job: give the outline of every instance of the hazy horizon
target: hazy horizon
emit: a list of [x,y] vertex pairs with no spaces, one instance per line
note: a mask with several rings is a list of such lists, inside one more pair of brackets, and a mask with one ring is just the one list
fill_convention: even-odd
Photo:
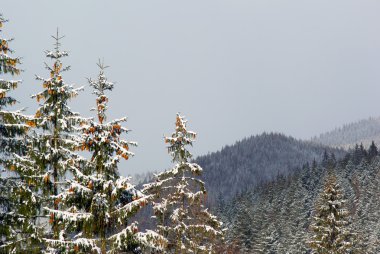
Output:
[[163,135],[169,135],[174,130],[175,114],[179,111],[189,119],[188,127],[198,133],[198,138],[192,150],[195,156],[218,150],[243,138],[266,132],[280,132],[298,139],[307,139],[348,123],[380,115],[376,102],[380,89],[380,33],[380,1],[327,0],[308,2],[299,0],[279,1],[219,0],[182,2],[165,0],[144,2],[138,1],[108,1],[90,0],[60,2],[43,0],[29,1],[14,0],[3,3],[0,12],[11,21],[2,28],[5,36],[16,38],[11,44],[16,56],[22,57],[24,72],[18,77],[24,81],[15,94],[22,103],[17,106],[28,107],[27,113],[33,114],[37,104],[28,96],[41,90],[41,82],[34,80],[35,73],[46,78],[49,74],[44,68],[45,57],[44,51],[53,47],[52,35],[58,27],[64,36],[61,49],[69,51],[70,56],[62,61],[73,68],[63,76],[67,82],[85,86],[85,92],[72,102],[72,108],[85,116],[93,116],[89,109],[96,104],[85,77],[96,77],[98,70],[96,64],[99,58],[104,58],[106,64],[112,66],[105,71],[109,79],[116,82],[114,91],[108,94],[110,100],[109,119],[128,116],[127,127],[133,130],[127,138],[138,142],[140,147],[132,149],[137,155],[121,166],[121,174],[131,174],[164,169],[172,165],[163,140]]

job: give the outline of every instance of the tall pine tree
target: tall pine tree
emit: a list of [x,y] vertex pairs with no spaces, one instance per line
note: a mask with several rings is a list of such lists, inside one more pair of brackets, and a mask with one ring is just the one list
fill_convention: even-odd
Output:
[[340,187],[337,182],[335,175],[331,172],[327,179],[324,190],[316,207],[316,214],[314,218],[314,222],[312,223],[311,228],[314,232],[310,244],[313,253],[319,254],[338,253],[336,254],[350,253],[352,245],[352,241],[348,226],[348,220],[349,214],[345,207],[345,201]]
[[108,98],[106,92],[113,90],[114,84],[108,81],[104,73],[106,66],[99,62],[100,72],[96,80],[88,79],[90,85],[96,97],[96,104],[97,120],[83,121],[81,125],[82,136],[77,150],[91,152],[91,158],[89,162],[77,161],[72,161],[73,172],[74,176],[67,189],[58,195],[58,200],[66,210],[50,210],[55,218],[59,218],[65,223],[65,229],[61,231],[59,239],[47,241],[61,253],[97,253],[101,254],[112,253],[122,253],[129,252],[140,253],[144,247],[151,246],[160,249],[160,243],[164,243],[158,235],[152,231],[142,233],[138,231],[138,222],[130,222],[131,217],[135,215],[137,211],[147,203],[147,198],[132,185],[129,178],[120,176],[118,166],[121,159],[127,160],[134,155],[129,149],[137,143],[124,140],[124,135],[130,131],[122,125],[126,118],[117,119],[107,122],[106,112],[108,108]]
[[[38,108],[34,116],[25,123],[34,131],[29,132],[27,147],[25,155],[17,156],[13,165],[16,167],[19,172],[25,172],[30,176],[29,180],[29,184],[34,186],[34,192],[39,198],[37,206],[42,207],[37,215],[46,219],[41,219],[37,222],[41,227],[48,228],[46,223],[50,222],[52,230],[45,232],[43,242],[48,243],[52,239],[58,239],[60,233],[65,227],[62,218],[58,217],[55,212],[61,209],[60,199],[59,195],[66,184],[66,177],[68,172],[73,170],[73,160],[77,163],[85,160],[75,153],[75,149],[78,145],[79,139],[75,134],[80,122],[84,121],[79,114],[71,110],[68,104],[70,100],[76,97],[82,88],[75,88],[63,80],[62,73],[70,69],[70,67],[63,67],[61,59],[68,56],[68,52],[59,50],[61,45],[60,40],[64,37],[59,35],[57,29],[57,33],[54,37],[54,50],[50,51],[46,51],[46,57],[54,61],[51,66],[45,63],[45,67],[49,71],[50,77],[46,79],[36,75],[37,80],[41,81],[43,89],[42,91],[32,96],[39,104]],[[53,253],[57,252],[47,243],[47,247],[44,251],[48,253]]]
[[[15,165],[15,156],[21,156],[25,148],[25,140],[24,138],[28,128],[24,123],[28,117],[24,116],[21,111],[12,112],[7,110],[8,107],[16,103],[16,99],[8,95],[11,91],[17,88],[21,81],[17,80],[7,80],[2,78],[8,76],[18,76],[21,72],[18,66],[21,60],[17,57],[12,57],[13,50],[9,47],[9,43],[13,40],[0,37],[0,72],[1,76],[0,83],[0,159],[2,170],[0,180],[0,253],[39,253],[39,246],[40,242],[38,238],[39,231],[36,226],[37,214],[37,206],[38,198],[35,194],[31,182],[31,176],[26,172],[21,171]],[[0,30],[7,21],[0,13]]]
[[165,142],[169,144],[168,149],[173,158],[173,162],[177,164],[171,169],[161,173],[156,176],[156,182],[145,185],[144,192],[154,195],[153,208],[155,216],[158,224],[157,229],[158,233],[164,236],[168,241],[168,247],[166,253],[215,253],[215,248],[216,242],[222,238],[221,222],[204,207],[203,203],[206,198],[206,189],[203,181],[197,177],[202,174],[202,169],[199,165],[189,162],[192,156],[185,146],[192,145],[196,136],[194,132],[187,130],[185,119],[177,113],[175,132],[169,137],[165,137]]

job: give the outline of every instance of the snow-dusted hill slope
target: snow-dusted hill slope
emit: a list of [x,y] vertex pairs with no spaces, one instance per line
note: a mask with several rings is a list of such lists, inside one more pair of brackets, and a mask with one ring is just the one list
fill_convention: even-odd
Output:
[[319,137],[312,138],[312,142],[333,147],[338,147],[347,149],[352,148],[357,144],[363,143],[364,147],[368,147],[373,140],[375,143],[380,144],[380,117],[375,118],[371,118],[348,124],[345,125],[339,128],[337,128],[329,132],[321,134]]
[[326,148],[329,153],[334,152],[338,158],[344,153],[340,150],[334,149],[307,141],[302,141],[277,133],[263,134],[249,137],[237,142],[233,145],[227,146],[219,151],[203,156],[198,157],[195,162],[202,166],[204,170],[203,177],[209,192],[209,197],[211,201],[215,201],[216,196],[221,196],[226,200],[234,196],[235,194],[254,187],[259,184],[269,181],[280,175],[287,175],[303,165],[314,160],[320,161]]
[[329,170],[332,164],[336,164],[334,172],[343,194],[345,201],[345,205],[349,212],[350,222],[348,230],[356,235],[352,252],[343,253],[380,253],[380,240],[379,236],[380,228],[379,198],[380,194],[380,158],[368,150],[365,154],[353,153],[347,154],[342,161],[318,165],[314,164],[303,168],[288,178],[279,177],[274,181],[237,196],[229,203],[220,204],[218,209],[228,229],[227,238],[231,243],[235,243],[241,251],[240,253],[255,253],[259,254],[274,253],[283,253],[302,254],[311,253],[309,242],[314,234],[309,224],[315,221],[316,209],[320,204],[321,194],[325,185]]

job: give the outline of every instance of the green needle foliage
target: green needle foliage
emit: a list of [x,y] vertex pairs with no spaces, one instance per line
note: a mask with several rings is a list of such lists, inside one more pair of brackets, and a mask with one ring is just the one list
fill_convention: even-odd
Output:
[[312,249],[312,253],[319,254],[338,254],[351,253],[352,241],[348,226],[348,220],[349,214],[345,207],[345,201],[340,187],[336,180],[336,178],[331,172],[327,179],[324,190],[317,205],[315,220],[311,227],[314,232],[313,239],[309,242]]
[[135,189],[134,185],[130,183],[130,179],[119,175],[118,163],[123,159],[127,160],[134,155],[129,148],[138,144],[122,139],[130,131],[122,125],[126,118],[117,119],[107,122],[106,112],[108,108],[108,98],[105,93],[113,89],[114,84],[108,81],[104,73],[106,66],[99,62],[100,71],[97,80],[88,79],[90,86],[94,89],[92,93],[96,95],[96,104],[97,120],[82,121],[80,129],[81,133],[80,142],[78,143],[77,150],[90,153],[90,160],[85,162],[73,160],[73,179],[68,180],[69,185],[58,197],[57,201],[67,208],[63,211],[51,210],[53,217],[62,220],[65,225],[65,229],[61,231],[59,239],[55,240],[49,240],[49,243],[62,253],[97,253],[102,254],[123,253],[129,251],[138,251],[145,246],[160,239],[158,235],[151,231],[144,233],[139,232],[137,222],[130,222],[131,217],[135,215],[147,202],[147,197]]
[[177,164],[171,169],[161,173],[156,176],[155,182],[145,185],[144,192],[153,195],[153,208],[155,216],[157,219],[157,232],[166,238],[168,242],[167,248],[165,253],[216,253],[216,244],[223,238],[223,232],[221,229],[221,222],[204,207],[203,203],[206,198],[206,191],[203,180],[198,179],[202,172],[202,168],[197,164],[189,162],[192,156],[185,146],[192,145],[197,133],[187,130],[185,119],[177,113],[175,131],[171,136],[165,138],[165,143],[169,143],[168,152],[173,156],[173,162]]
[[[34,192],[34,186],[31,180],[31,175],[15,166],[16,158],[23,155],[27,145],[25,137],[29,127],[23,123],[29,118],[20,111],[10,111],[6,109],[17,102],[15,98],[11,97],[9,93],[18,87],[21,82],[20,80],[9,80],[5,78],[19,75],[22,71],[17,67],[20,63],[20,58],[10,56],[14,51],[10,48],[9,43],[13,40],[0,37],[0,72],[1,76],[0,81],[0,161],[2,169],[0,180],[0,253],[40,253],[40,242],[39,237],[40,232],[36,224],[38,217],[38,204],[39,198]],[[0,30],[7,21],[0,13]]]

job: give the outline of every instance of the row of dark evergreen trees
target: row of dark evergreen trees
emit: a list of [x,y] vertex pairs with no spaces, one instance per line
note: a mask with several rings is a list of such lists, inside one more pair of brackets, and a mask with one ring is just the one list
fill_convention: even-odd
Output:
[[[74,87],[64,81],[63,74],[71,68],[63,65],[62,59],[69,54],[61,49],[61,37],[57,32],[54,38],[54,49],[45,53],[52,63],[46,66],[48,77],[36,76],[43,89],[32,97],[38,102],[38,108],[34,115],[25,115],[20,111],[9,111],[9,107],[17,102],[9,95],[21,82],[7,79],[20,74],[20,58],[11,56],[13,52],[9,45],[11,40],[0,37],[0,117],[1,167],[2,171],[0,179],[0,253],[129,253],[153,252],[160,253],[216,253],[216,245],[222,238],[221,224],[216,217],[209,213],[203,206],[206,192],[203,182],[198,179],[203,170],[199,165],[190,162],[191,155],[186,147],[192,144],[196,136],[194,132],[188,131],[183,117],[177,114],[175,133],[164,139],[173,158],[174,168],[156,175],[153,183],[147,184],[144,189],[138,190],[127,177],[120,176],[118,164],[122,160],[127,160],[134,155],[130,150],[136,143],[124,139],[129,130],[123,125],[127,118],[107,120],[108,103],[109,99],[106,93],[114,89],[114,84],[106,79],[104,62],[97,63],[100,70],[96,79],[87,79],[95,96],[95,105],[96,119],[81,117],[79,113],[72,111],[68,104],[84,89]],[[130,219],[149,203],[153,206],[152,214],[157,220],[157,226],[141,233],[138,227],[138,223]],[[0,14],[0,29],[7,21]]]
[[337,160],[333,154],[325,153],[323,161],[318,164],[315,160],[311,165],[307,164],[288,177],[280,176],[275,180],[236,196],[230,204],[219,207],[218,212],[229,229],[227,233],[227,240],[232,249],[242,253],[319,253],[380,253],[380,160],[377,147],[373,142],[368,150],[359,145],[340,160]]

